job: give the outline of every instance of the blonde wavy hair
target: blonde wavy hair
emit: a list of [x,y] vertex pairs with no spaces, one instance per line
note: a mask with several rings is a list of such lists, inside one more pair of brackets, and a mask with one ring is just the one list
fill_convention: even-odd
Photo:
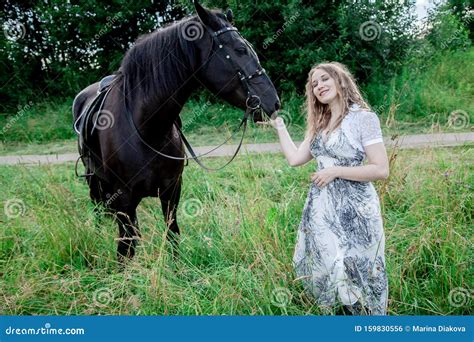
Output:
[[325,62],[313,66],[309,72],[306,87],[306,95],[305,108],[307,112],[307,125],[306,136],[314,137],[319,132],[327,128],[329,124],[331,116],[331,112],[328,104],[324,104],[318,101],[313,92],[312,79],[314,72],[318,69],[325,70],[335,81],[336,89],[343,113],[336,123],[334,127],[338,127],[343,119],[349,112],[349,107],[353,104],[358,104],[362,109],[371,110],[370,107],[363,98],[353,76],[346,66],[337,62]]

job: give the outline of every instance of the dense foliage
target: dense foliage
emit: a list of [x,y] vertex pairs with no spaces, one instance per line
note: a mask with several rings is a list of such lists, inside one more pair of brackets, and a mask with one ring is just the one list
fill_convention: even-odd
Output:
[[[339,61],[348,65],[362,85],[385,82],[399,72],[410,59],[422,60],[429,53],[469,46],[472,22],[468,4],[462,0],[452,0],[434,10],[424,28],[415,21],[414,1],[349,1],[329,0],[321,1],[291,0],[253,1],[225,0],[207,0],[202,3],[208,7],[222,9],[232,8],[234,12],[235,24],[255,47],[279,91],[285,93],[302,92],[310,66],[322,61]],[[116,0],[98,5],[95,1],[31,0],[7,0],[1,3],[1,21],[4,25],[4,35],[0,35],[0,112],[14,112],[19,104],[52,98],[56,101],[70,97],[90,83],[117,69],[124,54],[140,34],[146,33],[184,16],[193,14],[193,2],[186,0],[132,1]]]

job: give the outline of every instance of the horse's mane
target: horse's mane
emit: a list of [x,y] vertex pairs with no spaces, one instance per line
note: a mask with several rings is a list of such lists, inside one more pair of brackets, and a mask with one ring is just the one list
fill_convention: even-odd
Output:
[[[120,71],[126,76],[127,88],[128,93],[133,90],[140,90],[146,101],[152,97],[159,96],[171,96],[172,92],[182,86],[191,72],[195,71],[193,66],[197,57],[193,42],[184,38],[183,30],[190,21],[200,22],[196,14],[168,24],[151,33],[140,36],[135,43],[127,52],[121,63]],[[216,14],[223,16],[216,11],[212,11]]]
[[[186,18],[179,21],[171,23],[151,33],[140,36],[135,43],[127,52],[121,63],[120,71],[126,76],[127,88],[129,92],[133,90],[141,90],[143,96],[154,96],[162,94],[171,94],[172,89],[177,89],[185,80],[186,69],[190,67],[190,62],[195,56],[191,45],[184,39],[180,29],[185,21],[191,20],[195,20],[196,16],[190,18]],[[170,72],[170,70],[175,70],[175,72]],[[182,49],[186,47],[186,51]]]

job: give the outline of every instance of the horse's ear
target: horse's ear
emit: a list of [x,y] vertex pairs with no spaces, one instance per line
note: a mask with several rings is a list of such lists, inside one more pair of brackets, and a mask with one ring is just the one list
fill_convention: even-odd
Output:
[[227,17],[228,22],[233,23],[233,13],[231,9],[228,9],[226,15],[226,19]]
[[195,9],[201,21],[204,25],[209,25],[210,23],[210,14],[208,11],[208,10],[201,6],[197,0],[194,0],[194,3]]

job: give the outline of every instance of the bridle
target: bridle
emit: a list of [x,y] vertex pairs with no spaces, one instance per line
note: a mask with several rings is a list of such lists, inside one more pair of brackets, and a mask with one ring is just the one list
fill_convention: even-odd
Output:
[[[239,125],[232,135],[219,145],[208,151],[197,156],[178,125],[175,125],[186,147],[191,155],[191,157],[178,157],[166,154],[156,149],[144,140],[134,122],[131,112],[128,107],[127,101],[125,73],[123,83],[123,91],[126,113],[129,122],[135,133],[144,144],[154,152],[159,155],[166,158],[176,160],[183,160],[187,161],[191,159],[196,161],[201,167],[209,171],[217,171],[223,168],[232,162],[238,153],[242,145],[247,126],[247,121],[250,115],[260,108],[261,102],[260,97],[250,93],[249,80],[265,75],[265,70],[261,67],[256,53],[252,46],[240,33],[236,27],[225,27],[217,31],[212,31],[207,25],[201,24],[206,28],[212,39],[210,51],[202,68],[207,69],[211,58],[211,55],[214,50],[214,45],[219,46],[216,54],[220,51],[224,52],[225,58],[235,71],[247,95],[246,102],[246,110]],[[248,75],[232,60],[226,48],[219,37],[228,32],[237,32],[255,56],[259,67],[252,74]],[[222,166],[218,168],[210,168],[204,165],[198,158],[207,155],[221,147],[236,135],[240,130],[243,127],[241,138],[237,148],[232,157]]]
[[[218,46],[219,50],[224,52],[226,60],[231,64],[231,66],[236,72],[240,80],[247,95],[246,104],[249,108],[249,99],[256,98],[260,101],[259,97],[256,95],[251,95],[248,81],[254,78],[265,75],[266,73],[265,69],[261,67],[258,57],[253,47],[240,33],[236,27],[225,27],[217,31],[212,31],[208,26],[204,25],[207,30],[212,38],[212,42],[209,54],[203,67],[207,69],[210,59],[211,61],[210,55],[213,51],[214,43]],[[219,36],[228,32],[236,32],[242,39],[252,52],[257,61],[259,68],[258,67],[253,74],[247,75],[245,73],[231,58],[226,48],[222,43]],[[259,107],[260,103],[259,102],[255,109]]]

